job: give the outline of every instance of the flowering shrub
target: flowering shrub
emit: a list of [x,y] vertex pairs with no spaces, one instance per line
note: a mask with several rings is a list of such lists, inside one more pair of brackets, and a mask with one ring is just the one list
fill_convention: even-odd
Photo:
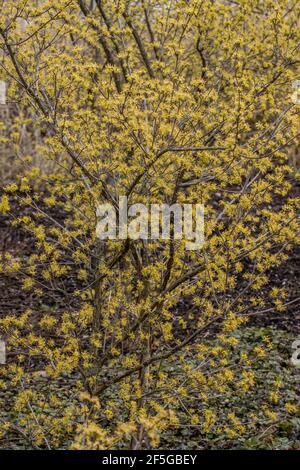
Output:
[[[0,18],[1,64],[0,79],[7,81],[7,98],[17,109],[1,140],[22,163],[23,171],[2,188],[0,212],[11,220],[13,226],[35,240],[34,250],[25,256],[15,256],[7,245],[1,265],[2,273],[22,280],[22,289],[35,299],[38,309],[26,309],[19,315],[10,314],[0,319],[1,334],[7,341],[8,363],[0,372],[10,379],[15,394],[11,404],[18,423],[3,421],[3,431],[18,431],[34,447],[59,448],[64,433],[74,435],[72,448],[158,448],[161,437],[180,426],[200,427],[202,434],[225,433],[229,439],[250,431],[260,417],[241,417],[231,410],[226,423],[219,419],[219,405],[211,396],[247,396],[256,385],[256,362],[265,360],[272,345],[268,337],[259,338],[249,353],[242,349],[237,331],[247,320],[248,315],[261,312],[270,301],[279,314],[285,303],[284,289],[270,289],[268,299],[263,288],[269,284],[269,270],[285,262],[299,235],[296,213],[298,200],[289,195],[292,174],[287,162],[287,150],[299,133],[299,105],[291,100],[292,82],[299,74],[299,5],[288,0],[204,1],[61,0],[29,1],[9,0],[2,3]],[[126,196],[130,204],[203,204],[205,208],[205,243],[201,250],[186,251],[184,240],[176,240],[171,230],[170,240],[98,240],[97,235],[97,206],[108,202],[117,208],[119,196]],[[45,396],[37,387],[41,371],[54,383],[67,376],[72,378],[72,398],[67,407],[57,388]],[[39,135],[30,155],[24,145],[24,135]],[[45,162],[55,162],[53,171],[43,172],[34,156]],[[273,400],[280,400],[280,387],[273,387]],[[293,402],[282,413],[298,412]],[[215,343],[207,343],[206,334],[215,334]],[[63,299],[63,311],[57,311],[58,298]],[[4,379],[0,386],[9,387]]]

